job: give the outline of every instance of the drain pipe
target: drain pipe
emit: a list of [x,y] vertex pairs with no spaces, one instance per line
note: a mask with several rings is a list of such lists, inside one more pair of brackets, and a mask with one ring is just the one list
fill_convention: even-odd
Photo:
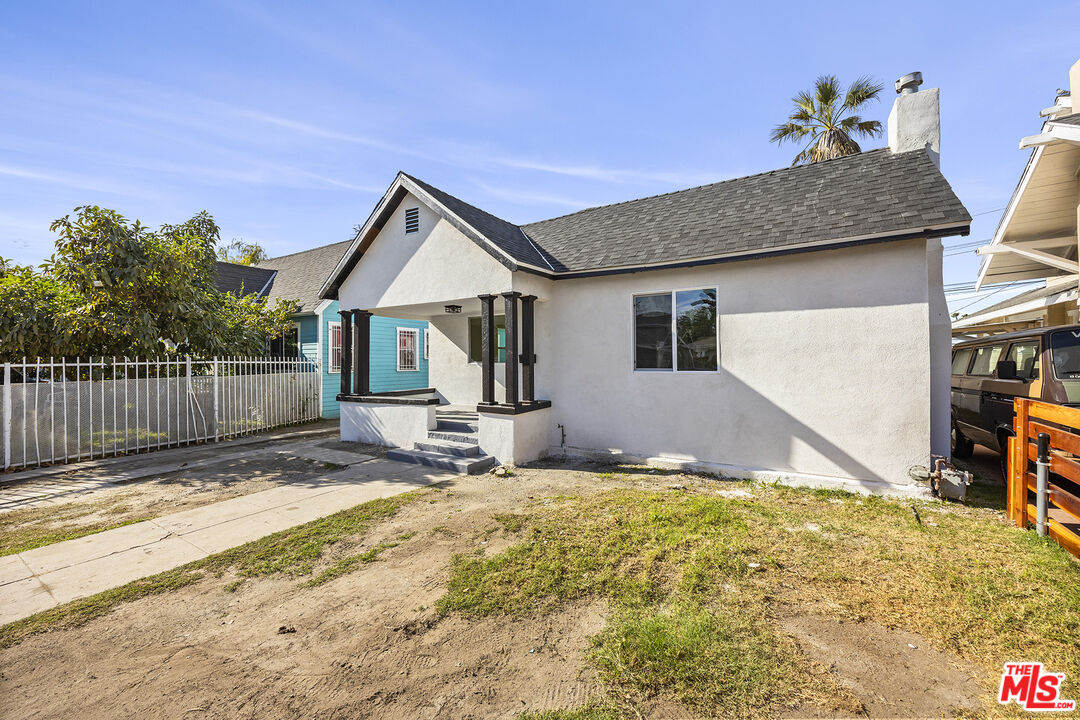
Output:
[[1036,529],[1039,536],[1047,536],[1047,487],[1050,462],[1049,453],[1050,436],[1044,432],[1037,435],[1037,479],[1036,490],[1037,514]]

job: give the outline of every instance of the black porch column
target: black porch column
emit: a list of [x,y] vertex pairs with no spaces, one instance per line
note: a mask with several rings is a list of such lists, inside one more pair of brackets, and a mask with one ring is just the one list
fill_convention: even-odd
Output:
[[370,394],[370,320],[372,313],[354,308],[352,312],[354,323],[353,344],[354,366],[354,394],[362,396]]
[[519,403],[518,388],[518,370],[519,366],[518,347],[518,332],[519,328],[518,309],[518,298],[522,295],[518,292],[503,293],[505,304],[505,329],[506,339],[505,376],[506,404],[515,406]]
[[494,305],[495,295],[479,295],[481,306],[481,332],[482,362],[482,404],[495,404],[495,378],[494,371],[496,330],[495,326]]
[[527,295],[521,298],[521,334],[522,356],[522,401],[532,403],[535,399],[535,385],[534,370],[535,358],[534,335],[534,306],[535,296]]
[[343,396],[352,394],[351,370],[352,366],[351,329],[352,324],[351,317],[351,311],[340,309],[339,314],[341,318],[341,349],[340,372],[340,392]]

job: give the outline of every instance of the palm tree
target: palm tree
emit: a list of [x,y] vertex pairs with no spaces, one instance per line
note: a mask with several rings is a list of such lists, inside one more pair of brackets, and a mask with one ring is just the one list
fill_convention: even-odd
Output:
[[795,105],[794,111],[787,122],[774,127],[769,140],[781,145],[786,142],[799,143],[808,140],[794,160],[793,165],[811,163],[858,153],[862,150],[851,136],[878,137],[882,134],[882,123],[876,120],[865,120],[855,112],[869,102],[876,101],[884,86],[867,75],[856,79],[842,96],[839,81],[834,75],[823,75],[815,80],[813,93],[801,92],[792,99]]

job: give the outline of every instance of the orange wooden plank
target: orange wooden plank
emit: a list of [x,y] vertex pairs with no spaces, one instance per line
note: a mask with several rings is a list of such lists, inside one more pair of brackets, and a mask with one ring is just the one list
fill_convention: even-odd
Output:
[[1056,448],[1075,455],[1080,455],[1080,436],[1063,430],[1033,421],[1029,421],[1028,426],[1029,437],[1036,438],[1040,432],[1046,432],[1050,435],[1051,441],[1051,447]]
[[1080,557],[1080,536],[1072,532],[1052,518],[1048,520],[1048,535],[1068,551],[1075,556]]
[[1059,405],[1029,400],[1025,402],[1027,406],[1027,417],[1045,420],[1072,428],[1080,428],[1080,409],[1074,408],[1069,408]]
[[1026,449],[1028,442],[1029,409],[1031,401],[1024,398],[1016,398],[1014,405],[1015,409],[1014,428],[1017,435],[1012,445],[1013,449],[1009,483],[1009,495],[1011,499],[1012,519],[1017,526],[1022,528],[1026,527],[1027,494],[1025,477],[1027,468],[1026,455]]
[[[1080,461],[1062,455],[1059,451],[1052,449],[1050,456],[1050,471],[1075,482],[1080,482]],[[1038,450],[1036,444],[1029,444],[1028,451],[1026,460],[1037,461]]]
[[1048,498],[1050,503],[1080,521],[1080,499],[1075,495],[1064,490],[1056,485],[1050,484],[1048,487]]
[[[1048,482],[1047,486],[1048,504],[1059,509],[1080,520],[1080,498],[1056,485]],[[1035,473],[1027,473],[1026,480],[1026,489],[1033,493],[1037,493],[1037,477]]]

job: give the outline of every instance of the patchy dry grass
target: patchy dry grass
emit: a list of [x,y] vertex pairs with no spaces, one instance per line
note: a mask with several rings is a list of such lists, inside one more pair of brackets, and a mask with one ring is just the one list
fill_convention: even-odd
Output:
[[[1068,676],[1064,697],[1080,694],[1080,564],[1057,545],[1010,527],[997,511],[915,500],[922,522],[915,521],[911,502],[781,487],[756,487],[749,497],[718,494],[716,483],[703,483],[688,491],[616,491],[590,497],[560,498],[531,511],[523,541],[494,556],[457,556],[439,611],[467,616],[548,613],[588,595],[606,598],[614,611],[607,627],[594,638],[590,658],[611,695],[639,702],[661,695],[673,697],[691,709],[721,716],[767,715],[800,703],[856,710],[855,698],[806,661],[791,640],[776,631],[776,620],[792,607],[855,619],[872,619],[885,626],[915,632],[985,671],[987,682],[1006,660],[1038,659]],[[597,705],[543,717],[605,717],[609,706]]]
[[[273,574],[296,576],[310,574],[328,547],[359,538],[375,523],[393,516],[404,506],[428,495],[427,491],[419,490],[371,501],[265,537],[162,573],[131,582],[123,586],[53,608],[0,627],[0,648],[10,647],[31,635],[58,629],[76,627],[107,613],[117,605],[144,597],[171,591],[200,580],[210,574],[222,574],[229,570],[239,577],[225,588],[232,592],[247,578]],[[321,583],[342,575],[375,558],[384,550],[398,543],[380,545],[353,558],[361,558],[346,566],[340,563],[315,578]],[[408,539],[412,534],[404,534],[398,540]]]
[[48,506],[11,510],[0,514],[0,556],[9,555],[55,543],[78,538],[150,519],[149,515],[131,516],[131,509],[123,496],[105,501],[74,503],[58,506]]

